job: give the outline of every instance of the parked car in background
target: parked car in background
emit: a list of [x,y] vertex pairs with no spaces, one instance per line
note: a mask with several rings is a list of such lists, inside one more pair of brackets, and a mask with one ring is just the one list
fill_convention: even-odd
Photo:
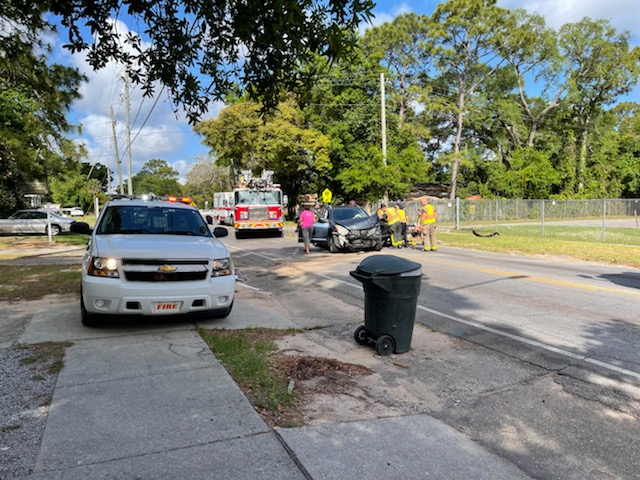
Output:
[[19,210],[7,218],[0,220],[0,234],[10,235],[25,234],[48,234],[49,222],[51,226],[51,235],[70,232],[70,227],[76,220],[42,209],[28,209],[26,210]]
[[68,215],[74,217],[80,217],[84,216],[85,212],[84,211],[81,207],[70,207],[68,208],[62,208],[61,211],[64,215]]
[[229,235],[225,227],[208,228],[214,222],[210,216],[205,220],[195,207],[178,202],[124,196],[109,201],[104,207],[93,229],[85,222],[78,222],[72,227],[75,233],[91,235],[83,261],[80,302],[82,323],[87,326],[95,326],[101,318],[135,315],[151,317],[194,313],[207,314],[216,317],[227,317],[232,310],[235,288],[234,267],[228,250],[218,238]]
[[[380,221],[376,215],[369,215],[361,206],[336,206],[324,208],[319,214],[317,220],[314,224],[311,239],[312,244],[318,247],[328,248],[331,253],[342,251],[373,250],[380,251],[389,237],[388,227],[385,221]],[[299,242],[303,241],[300,233]]]

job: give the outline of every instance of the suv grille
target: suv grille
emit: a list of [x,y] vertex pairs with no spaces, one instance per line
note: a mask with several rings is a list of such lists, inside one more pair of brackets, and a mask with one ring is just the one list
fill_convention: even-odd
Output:
[[128,281],[155,282],[171,282],[188,281],[203,280],[207,278],[207,271],[199,272],[183,272],[185,273],[178,272],[172,273],[150,272],[131,272],[125,271],[125,276]]
[[[199,281],[204,280],[208,277],[209,271],[208,267],[209,265],[209,260],[192,260],[124,259],[122,261],[123,272],[127,281],[148,282],[168,282]],[[160,269],[164,266],[172,267],[176,270],[163,272]]]

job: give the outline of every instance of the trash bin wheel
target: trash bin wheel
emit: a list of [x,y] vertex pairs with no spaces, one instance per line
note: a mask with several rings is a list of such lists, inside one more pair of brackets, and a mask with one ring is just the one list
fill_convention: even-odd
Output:
[[376,352],[381,356],[387,356],[394,352],[396,346],[395,341],[391,336],[387,335],[381,335],[377,340],[375,346]]
[[366,330],[364,326],[360,326],[355,330],[354,335],[354,339],[356,343],[360,345],[364,345],[368,344],[369,340],[368,336],[367,338]]

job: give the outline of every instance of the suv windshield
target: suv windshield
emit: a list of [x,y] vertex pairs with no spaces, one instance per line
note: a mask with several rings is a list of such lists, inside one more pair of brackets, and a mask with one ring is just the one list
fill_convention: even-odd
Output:
[[262,191],[256,190],[242,190],[235,192],[235,204],[238,205],[277,205],[281,203],[281,191],[277,190]]
[[333,208],[333,217],[334,221],[340,221],[352,219],[365,218],[369,216],[365,210],[360,207],[347,207],[343,208]]
[[127,206],[112,206],[107,209],[97,230],[97,234],[161,234],[207,236],[211,236],[209,229],[198,211],[190,209],[139,205],[135,206],[125,205]]

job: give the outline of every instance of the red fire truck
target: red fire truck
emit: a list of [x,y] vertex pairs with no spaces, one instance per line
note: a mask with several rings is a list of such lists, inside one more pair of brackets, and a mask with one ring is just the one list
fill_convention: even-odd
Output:
[[282,235],[284,220],[283,212],[284,198],[280,185],[272,183],[273,171],[265,170],[259,178],[252,178],[250,170],[243,170],[240,183],[233,191],[235,238],[243,238],[249,232],[275,233]]

